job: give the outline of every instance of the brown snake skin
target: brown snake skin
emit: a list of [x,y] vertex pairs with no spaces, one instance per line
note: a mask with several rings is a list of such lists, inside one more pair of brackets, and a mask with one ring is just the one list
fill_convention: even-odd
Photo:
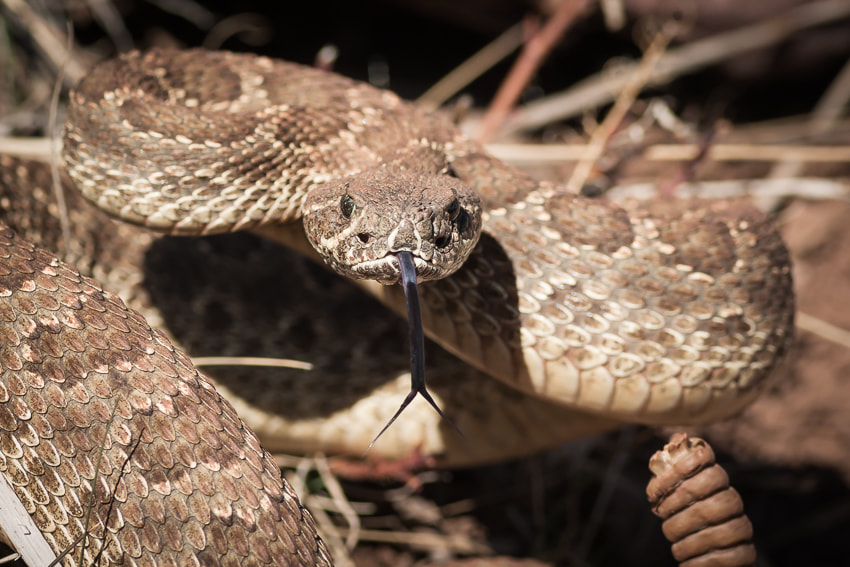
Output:
[[[793,301],[787,252],[769,221],[762,214],[728,203],[655,204],[622,208],[566,194],[496,161],[452,129],[389,94],[329,74],[252,56],[193,51],[134,54],[102,66],[72,95],[64,143],[66,168],[84,196],[118,217],[162,231],[185,234],[222,232],[247,228],[303,248],[305,239],[274,223],[296,219],[311,188],[388,164],[403,169],[426,163],[430,174],[474,188],[482,201],[484,233],[470,257],[453,277],[422,285],[423,314],[429,334],[451,352],[529,396],[514,394],[474,372],[441,371],[441,354],[428,353],[428,368],[446,388],[444,404],[471,442],[438,440],[440,425],[421,426],[416,408],[399,423],[386,455],[402,455],[418,443],[453,465],[492,460],[503,436],[519,443],[503,443],[508,454],[516,454],[610,425],[612,419],[657,423],[700,423],[732,415],[752,400],[791,339]],[[43,349],[29,344],[32,326],[3,332],[3,388],[9,392],[0,427],[0,448],[12,468],[45,461],[16,456],[16,445],[35,455],[53,446],[50,435],[66,434],[74,462],[68,487],[90,471],[111,410],[106,390],[119,401],[101,468],[104,501],[111,490],[132,502],[144,491],[158,503],[118,508],[109,521],[123,523],[103,553],[146,553],[138,564],[165,564],[179,554],[217,558],[237,564],[244,538],[225,530],[269,534],[269,560],[311,562],[304,553],[325,554],[312,533],[295,526],[250,530],[285,506],[294,514],[282,525],[304,516],[276,476],[256,487],[259,471],[274,476],[274,467],[223,399],[211,414],[164,401],[168,396],[219,399],[164,338],[139,323],[138,352],[155,343],[171,366],[147,359],[158,379],[138,377],[133,356],[95,346],[117,346],[83,325],[78,335],[60,326],[69,367],[59,370],[65,383],[36,371],[17,373],[4,357],[31,370],[29,355],[46,359]],[[262,401],[270,392],[270,379],[236,407],[261,432],[266,446],[360,452],[403,395],[389,377],[372,378],[372,384],[352,379],[357,395],[390,398],[390,404],[351,411],[353,416],[374,419],[357,432],[343,419],[324,430],[345,403],[307,410],[295,428]],[[53,424],[45,437],[17,438],[35,416],[51,413],[38,384],[76,385],[73,408],[53,415],[83,428],[66,430]],[[31,286],[16,289],[5,276],[0,283],[18,293],[7,298],[17,319],[41,322],[33,313],[73,308]],[[163,513],[164,490],[175,497],[175,518],[199,518],[196,531],[184,530],[170,542],[147,540]],[[149,270],[176,240],[129,233],[126,252]],[[79,508],[63,501],[58,512],[52,497],[50,517],[68,544],[81,531]],[[163,423],[170,406],[180,415],[217,416],[216,425],[183,433],[187,420]],[[238,497],[227,507],[218,496],[202,499],[206,480],[235,483],[223,492]],[[399,311],[401,290],[367,282],[362,285]],[[178,431],[175,448],[143,461],[147,445]],[[134,385],[166,405],[137,400],[150,415],[132,413]],[[69,252],[74,263],[103,253],[96,237],[88,250]],[[36,253],[42,264],[12,260],[9,268],[35,274],[48,259]],[[83,385],[80,375],[116,377],[127,368],[128,379]],[[217,385],[229,399],[239,386],[238,372]],[[186,319],[160,308],[175,337]],[[146,479],[146,465],[177,462],[166,472],[151,466],[160,484]],[[32,483],[16,485],[23,500],[36,493],[40,475]],[[495,399],[528,405],[522,410],[488,408]],[[167,476],[189,469],[200,474],[183,485]],[[117,479],[128,453],[138,440],[127,478]],[[478,420],[492,440],[477,451]],[[293,389],[328,396],[327,389],[293,383]],[[80,503],[87,497],[60,485],[55,490]],[[38,230],[21,220],[15,228],[27,235]],[[21,400],[41,397],[40,413]],[[139,300],[157,303],[157,291],[146,291]],[[306,337],[293,322],[289,341]],[[348,359],[368,366],[368,351]],[[234,503],[261,502],[262,513]],[[205,475],[216,467],[233,474],[224,477]],[[359,405],[356,395],[340,391],[340,397]],[[161,266],[180,270],[180,262],[160,261]],[[455,418],[454,410],[470,409],[470,417]],[[213,238],[201,247],[227,248]],[[229,458],[215,446],[239,449]],[[180,289],[189,301],[205,296]],[[108,260],[90,264],[95,275]],[[291,403],[277,413],[299,412]],[[200,440],[187,451],[186,436]],[[227,528],[210,521],[218,514]],[[120,270],[116,280],[133,280]]]
[[[17,238],[11,228],[0,228],[0,365],[0,470],[55,552],[71,549],[65,565],[297,565],[330,564],[330,559],[312,521],[253,432],[246,428],[232,407],[161,332],[151,329],[140,315],[126,308],[122,300],[45,252]],[[91,538],[80,556],[74,543],[87,525]],[[86,515],[93,486],[95,494],[90,517]]]

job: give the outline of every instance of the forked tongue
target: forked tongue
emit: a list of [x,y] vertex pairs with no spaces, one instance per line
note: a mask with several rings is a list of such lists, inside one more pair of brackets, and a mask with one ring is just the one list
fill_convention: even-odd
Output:
[[447,418],[427,390],[424,371],[424,341],[415,265],[412,253],[408,251],[401,251],[396,253],[400,268],[401,282],[405,296],[408,315],[411,362],[411,389],[397,411],[369,445],[365,452],[368,452],[385,431],[392,425],[404,410],[413,400],[418,393],[431,405],[440,416],[444,420],[462,436],[461,432],[453,422]]

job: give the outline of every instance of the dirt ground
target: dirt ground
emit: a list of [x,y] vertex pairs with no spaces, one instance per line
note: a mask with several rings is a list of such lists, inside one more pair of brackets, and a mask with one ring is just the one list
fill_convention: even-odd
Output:
[[[695,432],[709,439],[743,499],[754,526],[760,566],[838,567],[850,564],[850,336],[850,161],[805,167],[799,176],[840,182],[842,190],[827,197],[811,194],[805,184],[776,202],[778,221],[793,258],[799,324],[796,344],[765,394],[737,418]],[[361,514],[362,538],[350,557],[357,566],[405,566],[458,558],[501,556],[529,558],[511,565],[670,566],[677,564],[646,501],[647,460],[671,432],[634,427],[508,464],[462,471],[426,471],[419,474],[420,492],[398,484],[342,482],[347,498]],[[82,53],[101,58],[120,45],[198,45],[220,31],[217,45],[309,62],[325,43],[340,48],[336,69],[357,78],[378,80],[389,70],[391,87],[412,98],[528,12],[535,3],[503,0],[484,8],[480,2],[423,2],[298,3],[283,10],[262,2],[176,2],[166,11],[155,2],[67,2],[47,7],[35,1],[37,20],[22,19],[15,2],[0,1],[12,50],[0,64],[0,135],[45,135],[50,82],[39,81],[54,72],[35,34],[41,22],[59,26],[66,14],[76,23],[76,41]],[[686,141],[709,143],[706,134],[719,124],[710,143],[734,142],[850,146],[848,120],[835,120],[832,131],[814,136],[802,125],[850,55],[848,17],[839,17],[813,32],[802,32],[771,50],[729,59],[646,94],[664,101],[699,134]],[[667,2],[625,2],[632,11],[623,32],[609,32],[598,12],[566,34],[522,96],[524,102],[560,90],[619,59],[641,55],[631,36],[639,16],[663,14]],[[619,162],[596,173],[610,182],[740,179],[766,177],[775,164],[703,161],[691,168],[680,162],[650,163],[626,146]],[[697,0],[692,4],[715,7],[694,28],[690,38],[704,37],[719,30],[765,20],[776,13],[737,13],[732,2]],[[585,140],[591,116],[578,116],[530,133],[526,140],[562,141]],[[468,88],[478,107],[485,106],[509,70],[509,60],[497,65]],[[648,129],[652,141],[683,142],[655,125]],[[566,176],[573,166],[544,169],[548,176]],[[629,119],[637,122],[646,103],[638,101]],[[109,6],[105,16],[87,7],[96,4]]]

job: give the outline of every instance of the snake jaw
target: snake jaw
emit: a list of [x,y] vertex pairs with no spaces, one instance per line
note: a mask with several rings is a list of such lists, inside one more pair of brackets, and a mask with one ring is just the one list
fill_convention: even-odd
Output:
[[[391,252],[382,258],[348,266],[356,279],[373,279],[384,285],[392,285],[401,283],[402,279],[399,261],[396,252]],[[411,251],[406,251],[412,255],[416,273],[417,283],[440,278],[439,269],[427,261],[417,256]]]

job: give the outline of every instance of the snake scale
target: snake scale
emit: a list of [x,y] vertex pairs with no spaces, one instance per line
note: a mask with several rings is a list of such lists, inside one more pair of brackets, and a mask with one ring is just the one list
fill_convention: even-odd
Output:
[[[132,53],[97,66],[71,95],[63,141],[64,170],[85,199],[133,226],[113,220],[67,189],[73,235],[63,257],[122,297],[193,354],[260,354],[270,351],[316,363],[316,375],[290,370],[213,369],[209,380],[196,372],[183,354],[114,295],[70,267],[21,240],[21,236],[49,249],[62,249],[45,169],[4,157],[0,183],[3,221],[21,235],[4,229],[0,239],[1,397],[0,468],[55,552],[67,547],[83,532],[83,512],[100,465],[86,561],[147,565],[313,564],[329,561],[309,519],[239,416],[258,432],[266,448],[360,453],[405,393],[404,328],[377,315],[378,306],[314,265],[266,240],[282,242],[358,279],[358,285],[397,311],[405,309],[399,285],[394,252],[403,248],[415,254],[426,330],[442,347],[478,369],[473,371],[431,344],[428,353],[429,387],[466,436],[458,439],[423,403],[413,406],[373,449],[386,456],[402,456],[417,447],[448,465],[466,465],[527,452],[626,421],[649,423],[702,423],[731,416],[753,400],[792,339],[793,301],[788,254],[769,218],[736,202],[660,202],[615,204],[568,194],[494,159],[452,127],[390,93],[322,71],[251,55],[193,50]],[[249,300],[234,307],[226,300],[236,292]],[[333,332],[349,333],[343,341],[324,340]],[[247,229],[266,238],[227,233]],[[175,235],[155,238],[148,229]]]

